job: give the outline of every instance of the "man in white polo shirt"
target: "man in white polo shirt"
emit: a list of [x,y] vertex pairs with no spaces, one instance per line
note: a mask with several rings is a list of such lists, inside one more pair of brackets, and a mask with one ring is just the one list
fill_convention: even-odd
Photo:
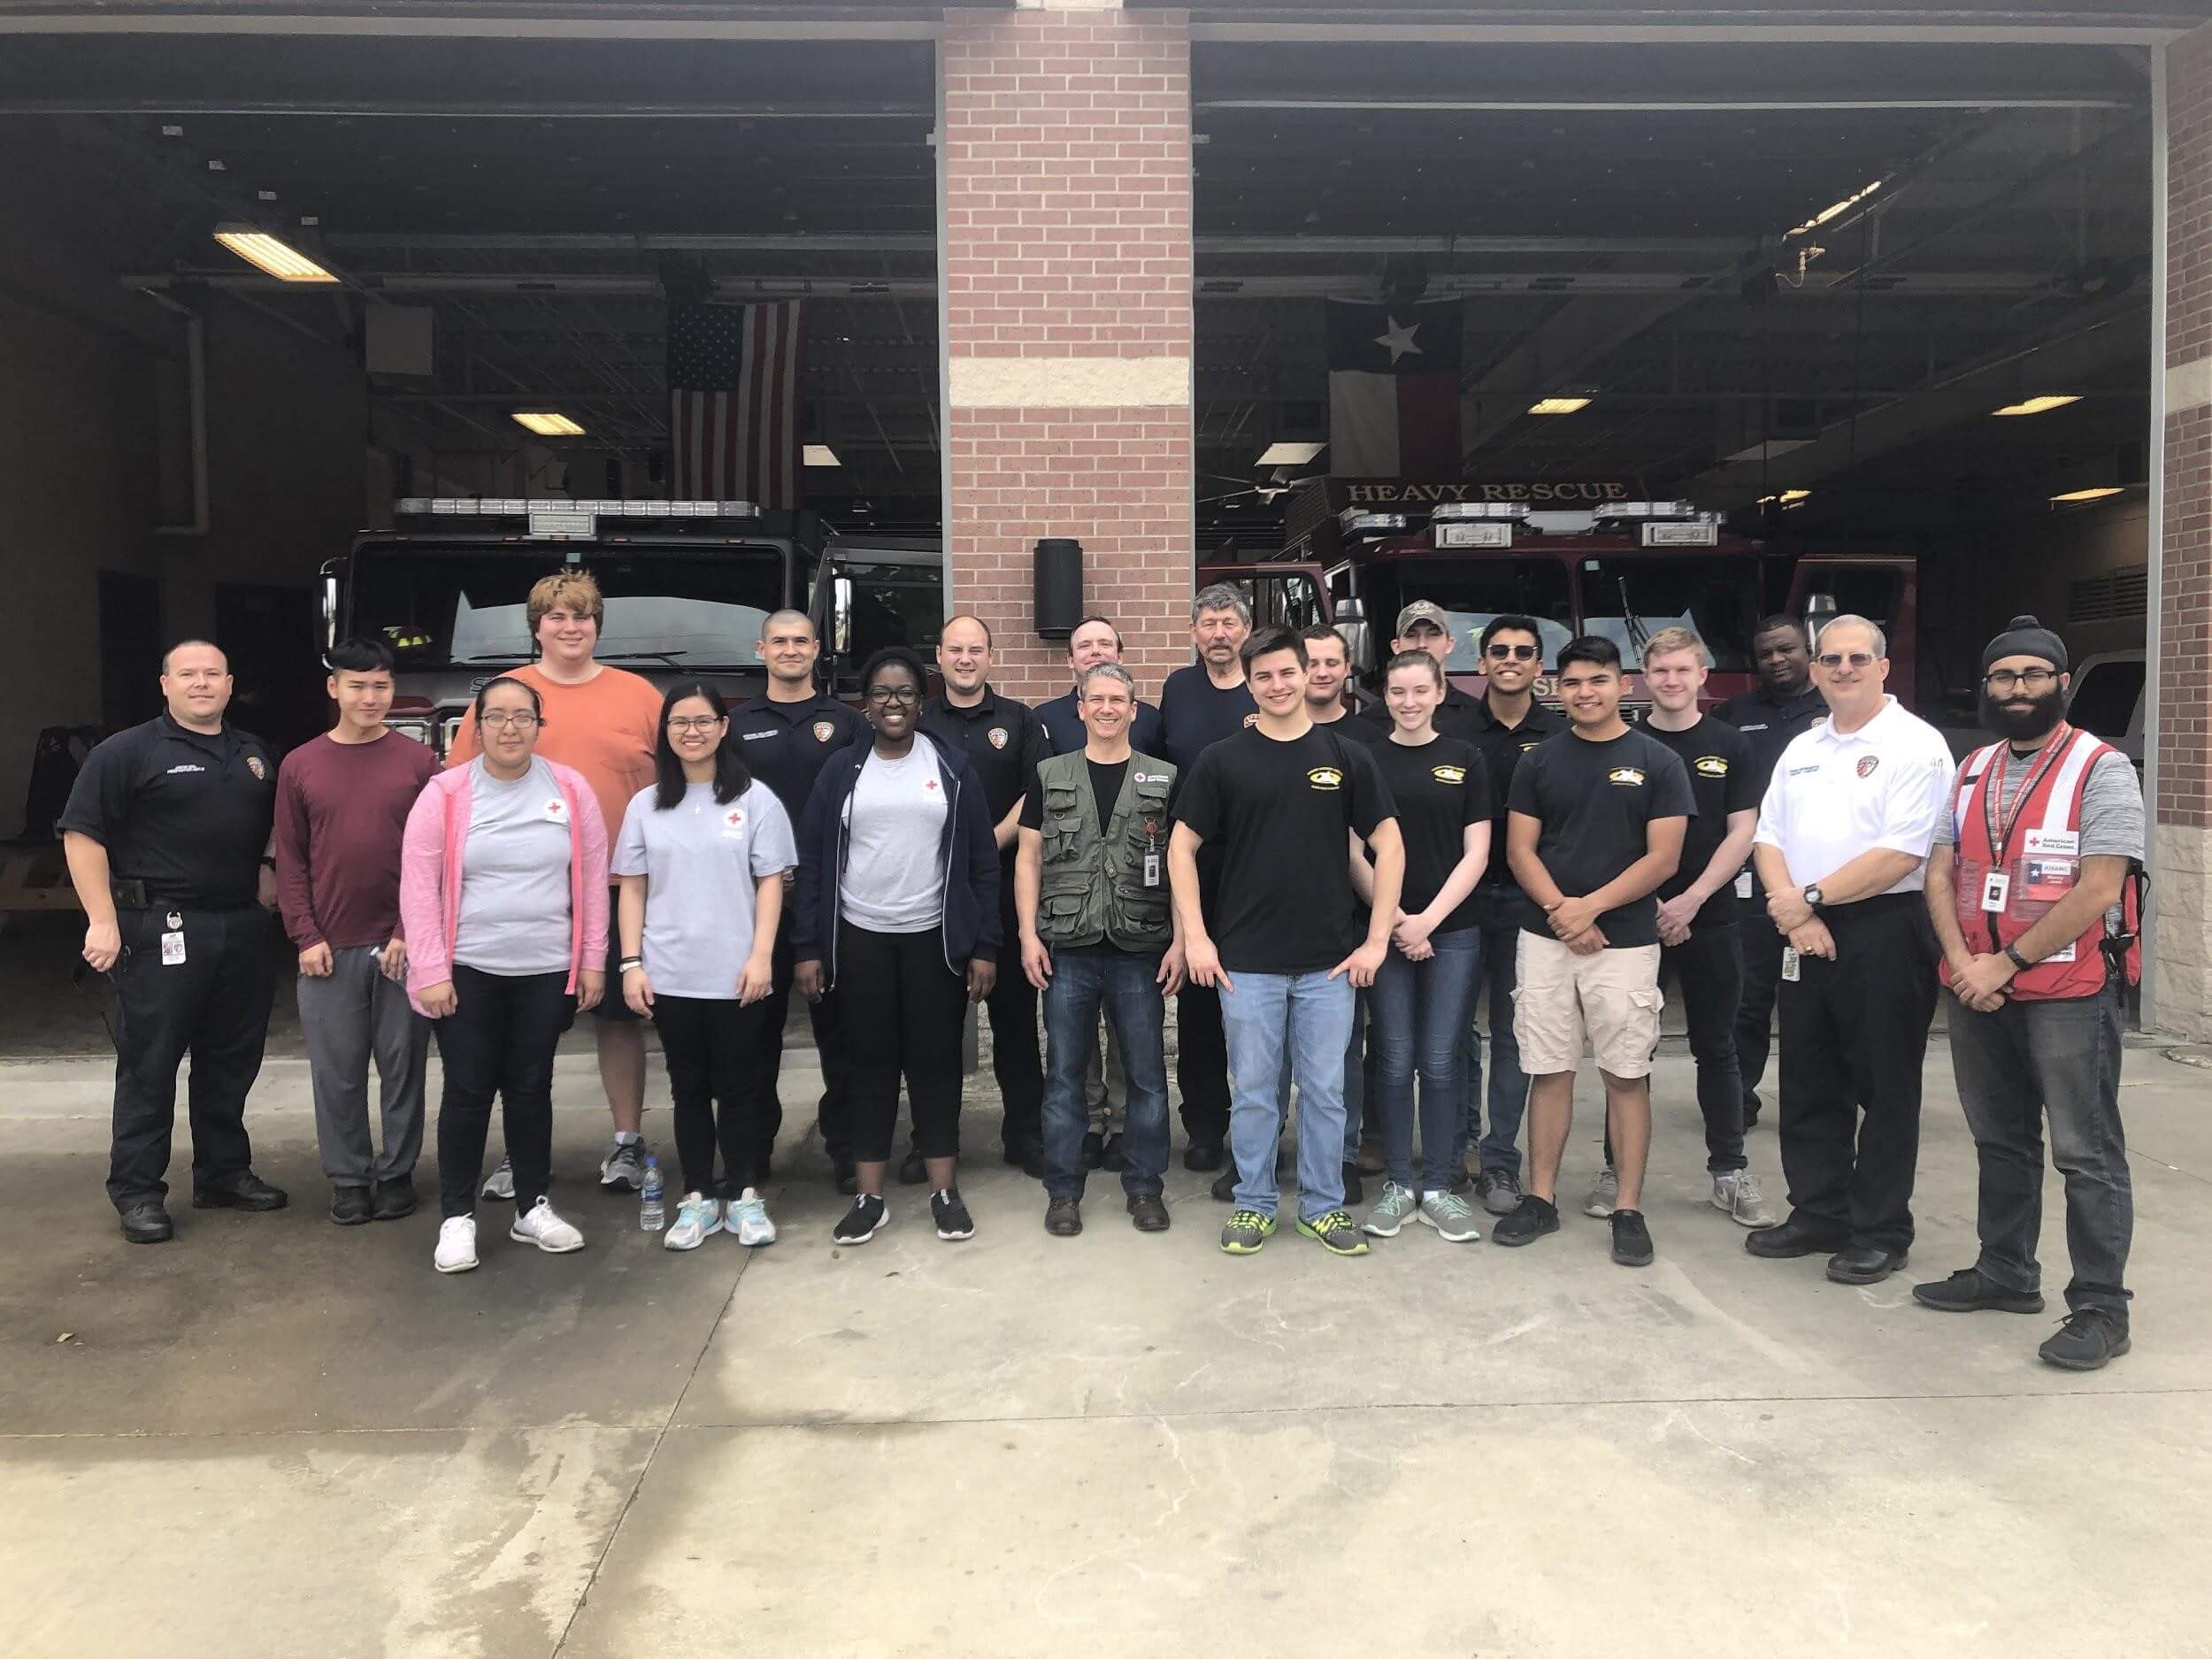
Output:
[[1830,717],[1789,742],[1763,798],[1753,851],[1772,923],[1787,939],[1780,990],[1780,1152],[1793,1212],[1781,1225],[1750,1233],[1746,1248],[1768,1258],[1830,1254],[1826,1275],[1840,1284],[1876,1284],[1904,1263],[1914,1235],[1910,1201],[1916,1175],[1923,1060],[1936,995],[1935,949],[1922,896],[1925,861],[1947,797],[1953,766],[1942,736],[1886,695],[1886,641],[1877,624],[1844,614],[1820,631],[1811,671]]

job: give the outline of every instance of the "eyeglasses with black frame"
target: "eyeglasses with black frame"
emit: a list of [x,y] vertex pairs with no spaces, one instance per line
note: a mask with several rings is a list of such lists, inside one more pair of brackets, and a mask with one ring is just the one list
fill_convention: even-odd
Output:
[[869,703],[877,704],[897,703],[910,705],[918,704],[922,698],[919,687],[910,685],[890,686],[879,684],[866,688],[864,695]]
[[707,716],[671,716],[664,724],[671,732],[702,732],[709,730],[720,724],[726,717],[710,715]]
[[494,730],[511,727],[518,731],[527,731],[535,728],[541,723],[539,715],[526,710],[516,711],[493,710],[486,712],[480,717],[480,725]]
[[2060,677],[2056,671],[2032,668],[2019,672],[2005,670],[1992,671],[1983,677],[1983,685],[1992,694],[2002,695],[2019,688],[2039,694],[2055,683]]

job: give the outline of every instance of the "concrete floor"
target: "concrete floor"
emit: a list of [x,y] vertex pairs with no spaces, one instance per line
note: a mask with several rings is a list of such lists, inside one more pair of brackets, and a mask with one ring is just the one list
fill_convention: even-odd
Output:
[[[1414,1230],[1347,1262],[1285,1233],[1255,1260],[1220,1256],[1203,1179],[1173,1170],[1171,1233],[1140,1238],[1098,1184],[1079,1240],[1047,1239],[1036,1187],[980,1157],[964,1182],[981,1230],[970,1244],[940,1244],[910,1189],[895,1190],[891,1229],[864,1248],[830,1247],[836,1201],[795,1121],[773,1249],[667,1255],[587,1178],[603,1132],[588,1056],[563,1060],[557,1169],[590,1248],[562,1259],[526,1253],[488,1224],[481,1271],[441,1279],[429,1267],[434,1218],[342,1231],[326,1224],[300,1064],[273,1061],[252,1108],[260,1169],[296,1194],[281,1216],[178,1210],[175,1244],[125,1247],[103,1205],[104,1075],[84,1060],[0,1066],[0,1564],[11,1659],[144,1648],[177,1655],[1197,1655],[1229,1647],[1450,1655],[2208,1654],[2202,1494],[2212,1483],[2212,1292],[2192,1243],[2212,1222],[2212,1074],[2131,1047],[2124,1094],[2139,1192],[2137,1353],[2088,1379],[2042,1368],[2032,1351],[2057,1316],[1943,1317],[1913,1307],[1901,1279],[1863,1292],[1828,1285],[1816,1263],[1757,1263],[1703,1195],[1686,1058],[1662,1060],[1653,1269],[1611,1266],[1596,1222],[1514,1253]],[[1914,1278],[1971,1262],[1971,1159],[1939,1047],[1932,1056]],[[1570,1156],[1576,1194],[1596,1157],[1594,1116]],[[995,1143],[995,1110],[969,1113],[970,1145]],[[1772,1133],[1759,1130],[1754,1164],[1777,1187]],[[2065,1277],[2054,1187],[2048,1271]],[[648,1133],[667,1128],[658,1079]]]

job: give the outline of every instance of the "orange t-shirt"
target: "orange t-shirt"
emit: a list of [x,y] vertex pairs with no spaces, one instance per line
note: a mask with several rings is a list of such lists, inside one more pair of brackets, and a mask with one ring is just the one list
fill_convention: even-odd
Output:
[[[557,684],[532,664],[504,671],[504,675],[530,683],[542,697],[543,720],[536,754],[577,770],[588,784],[600,807],[611,846],[618,838],[631,798],[653,781],[662,695],[650,681],[635,673],[603,664],[595,678],[580,685]],[[472,707],[458,728],[446,763],[449,768],[475,759],[480,749]]]

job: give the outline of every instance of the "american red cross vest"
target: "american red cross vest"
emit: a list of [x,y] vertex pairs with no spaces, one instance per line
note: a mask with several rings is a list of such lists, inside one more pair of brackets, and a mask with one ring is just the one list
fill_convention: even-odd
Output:
[[[2081,803],[2090,769],[2112,749],[2087,733],[2065,726],[2031,764],[2025,798],[2016,803],[1988,798],[2001,787],[2003,742],[1980,749],[1970,756],[1958,773],[1953,802],[1957,863],[1954,882],[1955,913],[1962,935],[1974,952],[1994,954],[2013,944],[2072,889],[2079,878]],[[2021,1001],[2070,999],[2093,995],[2106,986],[2105,918],[2100,913],[2078,939],[2015,976],[2010,995]],[[2136,922],[2126,911],[2136,902],[2134,883],[2124,887],[2123,926],[2131,941],[2125,962],[2128,983],[2139,979],[2140,959]],[[1991,833],[1993,818],[2009,822],[2000,841]],[[1939,968],[1947,987],[1951,978],[1947,963]]]

